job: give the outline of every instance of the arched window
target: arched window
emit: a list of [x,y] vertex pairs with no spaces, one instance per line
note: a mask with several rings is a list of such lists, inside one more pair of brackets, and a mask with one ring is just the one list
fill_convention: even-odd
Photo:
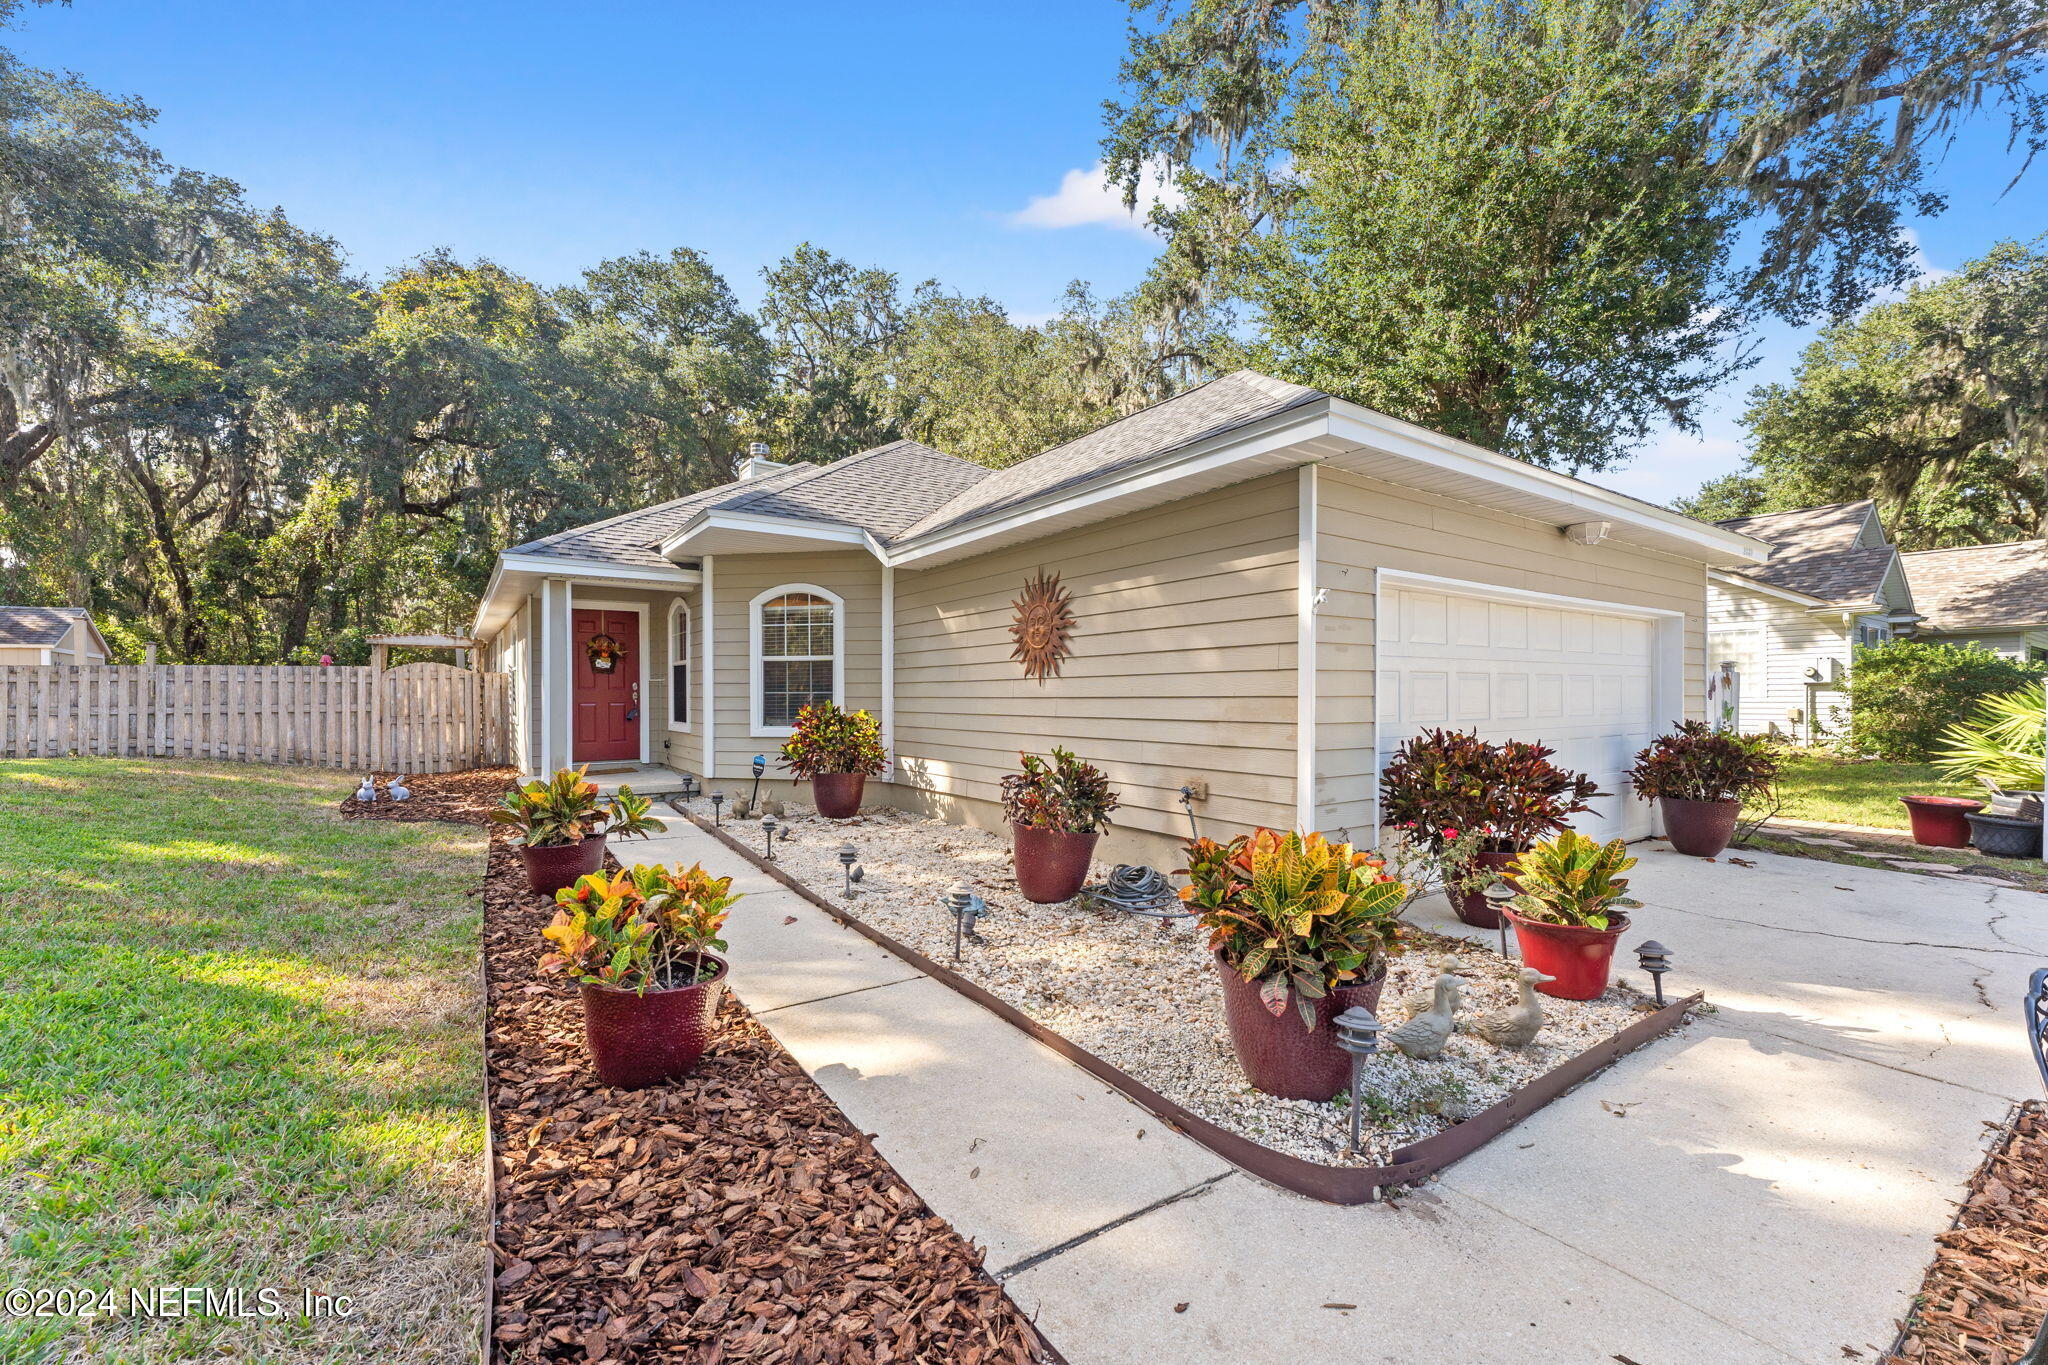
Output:
[[807,705],[824,700],[843,702],[843,660],[842,601],[836,594],[809,584],[779,586],[755,597],[750,605],[752,732],[758,735],[788,735],[798,712]]
[[692,615],[686,603],[677,601],[672,609],[669,634],[670,654],[669,700],[672,726],[687,728],[690,723],[690,687],[692,636]]

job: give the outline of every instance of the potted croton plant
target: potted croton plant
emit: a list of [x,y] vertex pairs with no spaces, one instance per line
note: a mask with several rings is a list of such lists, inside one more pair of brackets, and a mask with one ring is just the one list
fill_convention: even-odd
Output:
[[1744,801],[1769,793],[1782,765],[1769,739],[1715,730],[1703,721],[1688,719],[1638,753],[1628,776],[1637,796],[1658,801],[1667,837],[1676,851],[1692,856],[1710,858],[1718,856],[1732,839]]
[[1589,775],[1564,768],[1550,761],[1555,751],[1538,743],[1514,740],[1497,743],[1482,740],[1476,733],[1427,730],[1402,743],[1381,776],[1383,822],[1402,828],[1418,844],[1440,854],[1477,834],[1479,841],[1469,875],[1446,879],[1446,891],[1460,920],[1479,928],[1499,928],[1503,920],[1482,893],[1534,841],[1564,828],[1569,817],[1591,810],[1590,800],[1605,795]]
[[1013,834],[1013,858],[1019,890],[1030,902],[1048,904],[1071,900],[1085,884],[1095,847],[1120,801],[1103,772],[1066,749],[1055,746],[1050,763],[1036,755],[1020,754],[1022,771],[1004,777],[1001,786],[1002,802]]
[[1558,998],[1590,1001],[1607,989],[1615,943],[1630,921],[1624,911],[1641,903],[1627,896],[1628,880],[1621,875],[1636,864],[1619,838],[1604,844],[1567,829],[1521,853],[1508,870],[1519,893],[1506,903],[1506,917],[1513,924],[1524,965],[1553,978],[1536,984],[1536,989]]
[[817,812],[826,819],[847,819],[858,815],[867,777],[881,772],[888,765],[877,720],[865,710],[848,711],[828,700],[804,706],[795,718],[792,733],[779,750],[782,764],[797,777],[809,779]]
[[543,974],[565,974],[580,985],[587,1046],[599,1077],[608,1087],[639,1088],[679,1078],[694,1066],[708,1046],[728,973],[719,933],[735,900],[730,877],[714,877],[695,864],[687,872],[642,865],[614,874],[590,873],[557,893],[558,913],[542,933],[550,946],[539,963]]
[[664,822],[647,814],[652,803],[624,786],[608,801],[601,798],[598,786],[586,779],[583,768],[558,770],[547,782],[536,780],[510,791],[491,815],[493,821],[517,830],[530,888],[537,893],[552,894],[602,867],[608,836],[641,837],[666,829]]
[[1336,1095],[1349,1080],[1349,1058],[1336,1042],[1333,1020],[1351,1006],[1377,1009],[1390,957],[1401,945],[1400,913],[1408,898],[1405,885],[1387,874],[1379,858],[1345,844],[1331,844],[1322,835],[1259,830],[1224,843],[1200,837],[1187,843],[1189,884],[1179,892],[1209,934],[1234,1048],[1251,1085],[1281,1098],[1325,1101]]

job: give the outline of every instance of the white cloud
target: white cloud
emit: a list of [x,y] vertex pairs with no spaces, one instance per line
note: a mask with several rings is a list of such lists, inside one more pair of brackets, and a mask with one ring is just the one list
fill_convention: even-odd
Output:
[[1167,182],[1157,164],[1148,165],[1140,180],[1137,210],[1125,209],[1120,188],[1110,185],[1104,163],[1098,162],[1092,168],[1067,170],[1054,193],[1033,197],[1028,204],[1008,217],[1013,225],[1052,229],[1094,225],[1144,232],[1151,231],[1147,218],[1153,203],[1163,203],[1170,208],[1180,207],[1184,197]]
[[1934,264],[1924,251],[1916,231],[1910,228],[1901,229],[1901,237],[1910,248],[1909,261],[1914,273],[1904,284],[1884,289],[1873,295],[1871,302],[1873,306],[1896,302],[1906,297],[1911,289],[1933,284],[1952,277],[1956,272]]

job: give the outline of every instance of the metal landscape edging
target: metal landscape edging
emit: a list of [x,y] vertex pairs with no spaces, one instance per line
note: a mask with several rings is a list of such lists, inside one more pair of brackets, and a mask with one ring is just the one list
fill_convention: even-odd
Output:
[[685,810],[684,817],[766,875],[845,926],[992,1013],[1091,1074],[1239,1169],[1297,1194],[1339,1206],[1372,1202],[1383,1188],[1419,1183],[1464,1157],[1622,1057],[1681,1024],[1704,997],[1698,992],[1661,1008],[1529,1082],[1499,1102],[1440,1133],[1396,1150],[1392,1163],[1379,1166],[1332,1166],[1281,1153],[1196,1115],[1120,1069],[1045,1026],[967,978],[890,937],[836,905],[720,828]]

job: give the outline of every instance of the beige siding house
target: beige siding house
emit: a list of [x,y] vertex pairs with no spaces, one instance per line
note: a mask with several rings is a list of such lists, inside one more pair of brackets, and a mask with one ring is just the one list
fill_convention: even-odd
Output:
[[[875,713],[894,763],[868,798],[979,825],[999,823],[998,785],[1023,751],[1068,746],[1106,770],[1124,798],[1107,854],[1169,863],[1191,816],[1219,836],[1266,824],[1374,836],[1378,765],[1400,739],[1432,725],[1549,742],[1615,792],[1590,824],[1633,837],[1651,832],[1651,811],[1620,778],[1634,750],[1672,720],[1704,714],[1709,571],[1759,567],[1769,552],[1760,541],[1477,448],[1312,390],[1241,370],[998,472],[904,440],[826,465],[751,459],[733,484],[514,547],[503,553],[474,627],[491,665],[518,675],[514,724],[525,766],[536,773],[580,761],[657,790],[677,773],[737,791],[757,753],[773,758],[797,706],[822,696]],[[1078,624],[1057,676],[1031,679],[1013,654],[1014,602],[1038,574],[1058,575]]]
[[107,645],[87,611],[81,608],[0,606],[0,664],[102,664],[110,659]]
[[1740,730],[1811,742],[1841,725],[1845,705],[1843,689],[1859,648],[1915,632],[1920,618],[1902,557],[1884,531],[1873,501],[1862,501],[1731,519],[1718,524],[1770,545],[1768,562],[1745,569],[1717,569],[1710,577],[1709,665],[1733,665],[1738,680],[1737,721]]

